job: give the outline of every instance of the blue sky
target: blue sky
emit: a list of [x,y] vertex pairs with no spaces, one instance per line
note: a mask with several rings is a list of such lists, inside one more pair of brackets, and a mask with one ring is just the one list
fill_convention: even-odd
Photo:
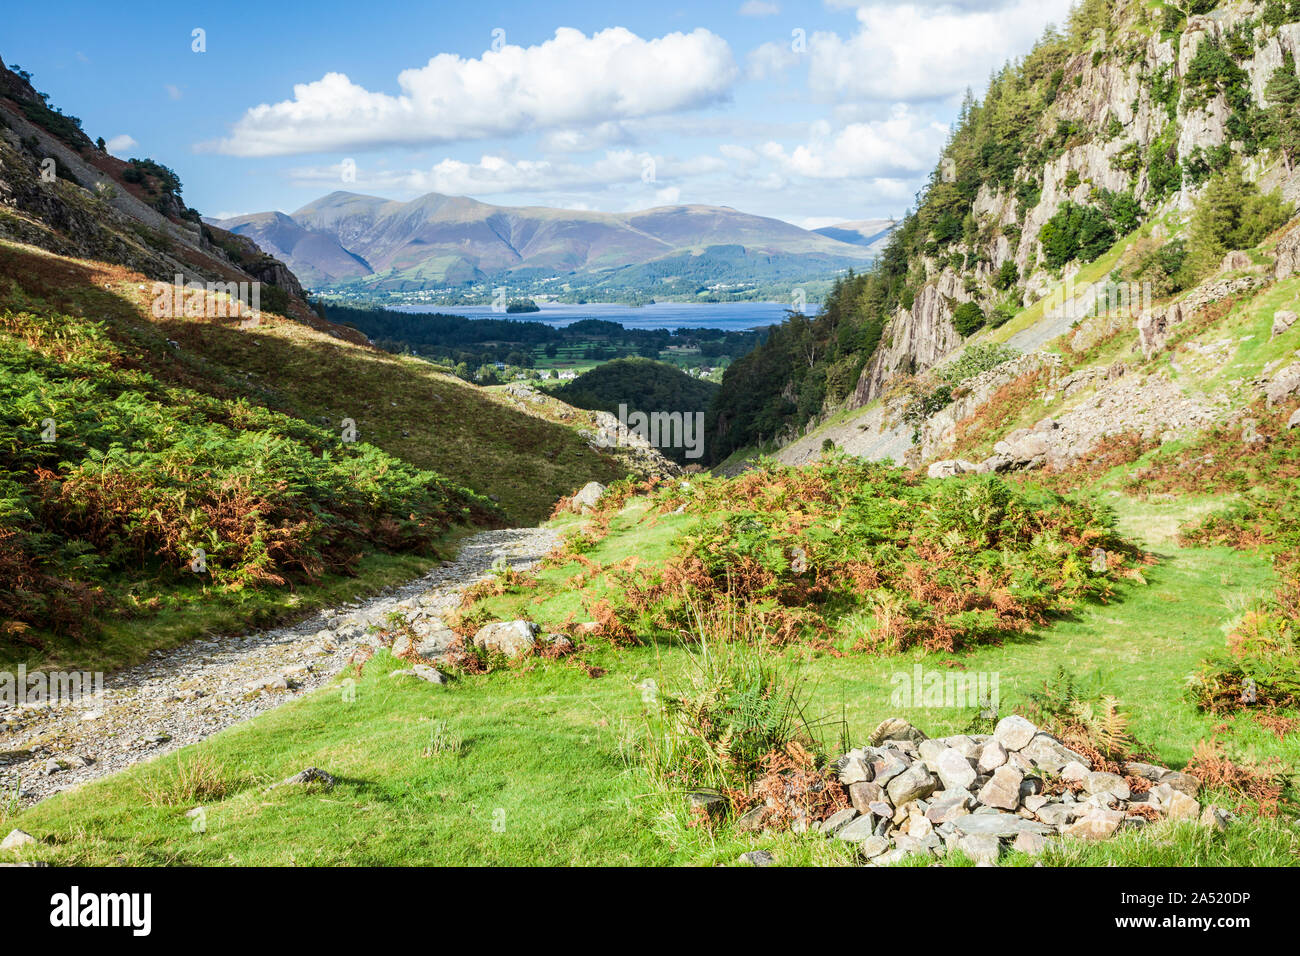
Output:
[[[33,73],[35,86],[122,156],[150,156],[178,171],[187,200],[206,215],[231,215],[273,209],[289,212],[335,188],[405,199],[430,191],[473,196],[488,202],[622,211],[679,202],[725,205],[810,226],[901,215],[934,165],[965,87],[982,89],[992,68],[1027,51],[1048,23],[1064,21],[1070,0],[919,0],[902,4],[870,0],[730,0],[726,2],[400,3],[372,2],[255,3],[238,0],[212,4],[78,3],[9,4],[0,41],[0,57]],[[195,52],[194,30],[201,30],[205,51]]]

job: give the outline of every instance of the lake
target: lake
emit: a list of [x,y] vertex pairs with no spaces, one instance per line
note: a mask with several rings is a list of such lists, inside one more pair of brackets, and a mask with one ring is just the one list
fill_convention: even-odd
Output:
[[502,318],[543,323],[558,328],[585,319],[597,319],[616,322],[629,329],[652,330],[656,329],[705,328],[738,331],[778,324],[786,317],[787,304],[776,302],[692,303],[664,302],[640,307],[601,303],[583,305],[550,303],[539,303],[541,312],[508,314],[494,311],[490,305],[469,306],[416,305],[392,307],[395,311],[412,312],[438,312],[463,316],[473,319]]

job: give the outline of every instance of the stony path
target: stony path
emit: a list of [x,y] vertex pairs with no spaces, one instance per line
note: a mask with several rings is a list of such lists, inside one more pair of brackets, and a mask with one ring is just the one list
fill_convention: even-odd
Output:
[[188,745],[322,686],[341,670],[357,647],[376,642],[373,627],[382,624],[395,612],[404,615],[418,633],[444,629],[439,612],[455,605],[462,590],[489,575],[493,563],[502,557],[517,569],[530,566],[556,545],[559,536],[551,529],[527,528],[482,532],[464,541],[457,556],[419,579],[364,602],[326,609],[295,625],[265,631],[195,641],[169,651],[154,651],[145,663],[105,676],[103,695],[54,706],[43,702],[0,711],[0,801],[11,800],[16,789],[21,804],[29,805],[61,791]]

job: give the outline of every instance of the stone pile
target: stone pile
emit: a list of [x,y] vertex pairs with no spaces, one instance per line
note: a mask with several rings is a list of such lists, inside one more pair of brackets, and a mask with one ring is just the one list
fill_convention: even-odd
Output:
[[850,751],[835,763],[839,780],[847,788],[852,805],[814,826],[828,837],[856,845],[863,859],[878,865],[896,862],[913,853],[940,856],[957,849],[979,863],[995,863],[1005,847],[1033,854],[1041,852],[1049,839],[1061,836],[1097,841],[1162,818],[1199,820],[1224,829],[1232,816],[1214,807],[1202,808],[1196,797],[1200,784],[1194,776],[1149,764],[1130,761],[1123,766],[1124,775],[1094,769],[1090,761],[1020,715],[1000,720],[992,734],[961,734],[932,740],[903,719],[887,719],[877,728],[868,745]]

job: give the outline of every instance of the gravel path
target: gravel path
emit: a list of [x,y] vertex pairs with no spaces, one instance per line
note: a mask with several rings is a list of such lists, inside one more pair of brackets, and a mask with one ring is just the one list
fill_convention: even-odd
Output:
[[16,789],[22,806],[30,805],[54,794],[199,741],[219,731],[321,687],[343,668],[356,648],[377,642],[372,629],[396,611],[408,619],[419,635],[446,633],[440,612],[457,605],[460,591],[489,575],[494,562],[502,558],[518,569],[531,566],[558,543],[557,532],[543,527],[482,532],[464,541],[455,560],[442,564],[423,577],[364,602],[327,609],[293,626],[192,642],[169,651],[154,651],[145,663],[104,676],[104,694],[71,702],[30,704],[8,709],[0,703],[0,801],[11,800]]

